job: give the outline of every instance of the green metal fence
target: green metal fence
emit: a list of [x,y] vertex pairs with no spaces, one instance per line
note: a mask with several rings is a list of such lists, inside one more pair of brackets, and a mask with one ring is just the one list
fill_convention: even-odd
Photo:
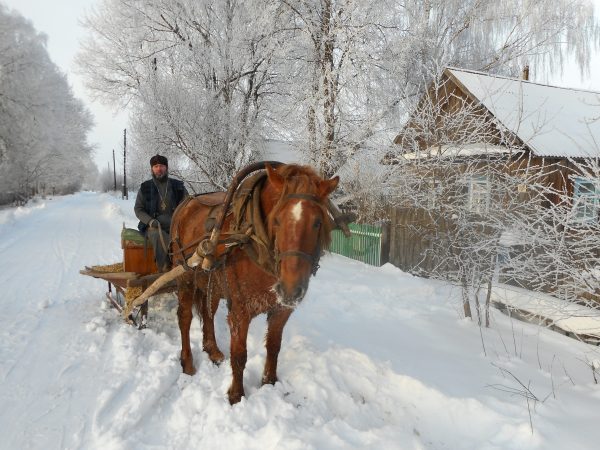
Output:
[[382,262],[382,236],[383,234],[381,226],[350,223],[349,227],[352,234],[350,238],[346,238],[340,230],[334,230],[331,235],[332,238],[329,251],[338,254],[376,266],[380,266]]

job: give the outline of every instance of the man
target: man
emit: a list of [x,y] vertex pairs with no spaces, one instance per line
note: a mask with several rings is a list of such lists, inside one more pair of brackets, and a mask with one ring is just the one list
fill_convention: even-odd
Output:
[[183,182],[168,177],[168,161],[166,157],[157,154],[150,159],[152,178],[142,183],[137,194],[134,210],[137,217],[140,221],[138,225],[140,232],[145,233],[154,250],[156,263],[159,271],[163,272],[168,270],[171,264],[169,256],[170,228],[172,216],[175,209],[188,195]]

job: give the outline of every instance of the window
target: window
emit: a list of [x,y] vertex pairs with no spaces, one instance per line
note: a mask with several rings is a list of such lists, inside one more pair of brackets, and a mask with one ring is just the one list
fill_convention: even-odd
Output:
[[470,211],[478,214],[482,214],[488,212],[490,199],[490,189],[489,182],[486,176],[478,175],[471,175],[468,179],[468,207]]
[[438,206],[442,193],[442,185],[440,180],[434,179],[429,179],[427,182],[427,206],[429,210],[434,209]]
[[574,188],[573,203],[575,220],[579,222],[586,223],[592,222],[597,220],[600,206],[600,180],[596,180],[582,177],[574,177]]

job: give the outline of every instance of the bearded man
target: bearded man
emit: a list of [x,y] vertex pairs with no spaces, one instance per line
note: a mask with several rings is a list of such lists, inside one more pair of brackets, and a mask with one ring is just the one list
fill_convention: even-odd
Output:
[[151,172],[152,178],[142,183],[137,194],[134,210],[139,221],[138,228],[149,240],[154,250],[155,260],[159,271],[163,272],[170,269],[171,263],[169,256],[170,228],[172,216],[176,208],[188,195],[183,182],[169,177],[168,172],[168,159],[164,156],[157,154],[150,159]]

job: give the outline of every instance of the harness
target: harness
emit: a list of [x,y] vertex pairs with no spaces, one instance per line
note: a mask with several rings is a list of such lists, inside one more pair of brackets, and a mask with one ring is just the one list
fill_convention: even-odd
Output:
[[[183,260],[182,264],[186,270],[190,270],[186,262],[188,258],[199,245],[205,256],[214,258],[211,264],[210,271],[223,267],[227,256],[235,247],[239,248],[245,252],[251,260],[264,270],[275,277],[279,277],[281,260],[287,257],[299,257],[311,262],[311,272],[314,276],[319,268],[321,240],[319,236],[312,254],[299,249],[279,252],[276,242],[271,242],[267,232],[267,228],[260,204],[260,194],[267,176],[265,172],[259,172],[245,179],[243,183],[239,186],[225,215],[230,218],[230,229],[221,231],[213,249],[209,240],[214,223],[214,219],[226,205],[209,198],[203,199],[202,195],[186,199],[178,208],[182,208],[190,201],[197,201],[211,208],[205,223],[211,225],[205,228],[205,234],[184,246],[182,246],[177,232],[172,238],[178,248],[169,254],[173,256],[177,255]],[[283,201],[294,199],[306,200],[322,206],[317,196],[306,193],[292,193],[285,196]],[[223,244],[225,250],[218,255],[214,255],[215,247]]]

